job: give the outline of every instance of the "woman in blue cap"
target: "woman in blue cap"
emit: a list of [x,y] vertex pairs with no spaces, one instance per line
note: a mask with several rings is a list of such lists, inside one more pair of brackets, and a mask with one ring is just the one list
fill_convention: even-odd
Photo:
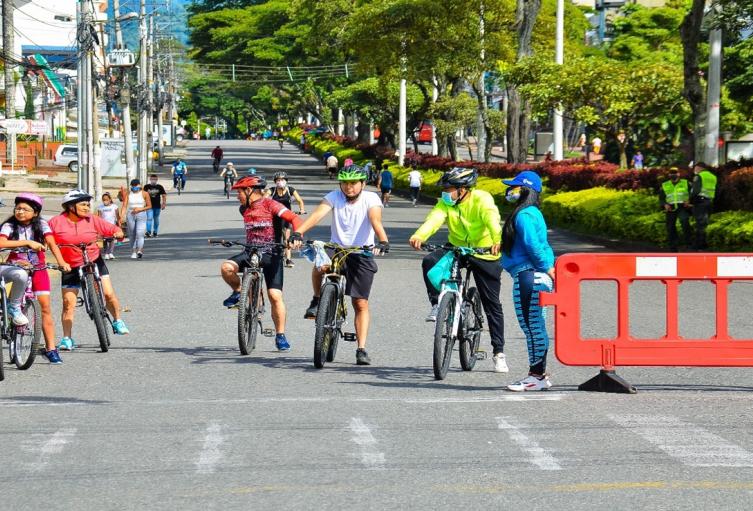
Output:
[[502,238],[503,253],[502,266],[514,279],[513,297],[517,318],[526,337],[529,357],[529,374],[524,378],[507,386],[510,391],[546,390],[552,385],[545,372],[549,341],[546,329],[544,308],[539,305],[539,291],[552,291],[554,278],[554,254],[547,240],[547,227],[539,207],[539,197],[542,189],[541,178],[534,172],[529,170],[519,173],[514,179],[502,181],[509,187],[506,191],[506,200],[516,205],[505,221]]

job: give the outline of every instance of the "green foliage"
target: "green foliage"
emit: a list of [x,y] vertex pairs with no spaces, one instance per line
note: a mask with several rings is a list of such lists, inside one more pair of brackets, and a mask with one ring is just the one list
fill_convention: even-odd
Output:
[[457,131],[471,124],[476,119],[477,101],[466,93],[461,93],[456,96],[446,95],[442,97],[435,103],[432,106],[429,114],[432,119],[436,129],[438,137],[447,137],[452,135]]
[[682,73],[682,45],[679,34],[679,27],[682,22],[686,9],[666,7],[652,8],[644,7],[637,4],[630,4],[623,9],[625,16],[614,17],[613,24],[615,35],[607,50],[607,54],[610,58],[627,62],[641,62],[651,64],[675,65],[678,73]]

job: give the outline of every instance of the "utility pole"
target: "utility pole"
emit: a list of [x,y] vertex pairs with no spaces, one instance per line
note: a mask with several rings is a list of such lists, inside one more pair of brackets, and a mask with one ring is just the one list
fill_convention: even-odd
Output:
[[[154,122],[153,111],[153,101],[154,67],[153,63],[154,57],[153,49],[154,39],[154,20],[155,14],[151,13],[149,20],[149,27],[147,51],[147,95],[148,99],[147,103],[148,113],[147,138],[147,144],[148,148],[147,155],[148,160],[153,164],[152,152],[153,142],[153,130]],[[146,182],[147,177],[146,172],[142,177],[142,183]]]
[[[438,155],[438,145],[436,125],[432,119],[432,155]],[[436,104],[439,94],[437,84],[437,78],[433,76],[432,80],[433,84],[432,95],[432,104]]]
[[402,166],[404,164],[404,160],[406,153],[406,143],[407,131],[406,127],[407,121],[407,80],[404,78],[407,71],[405,51],[406,41],[402,40],[403,54],[401,57],[401,68],[403,77],[400,81],[399,106],[399,116],[398,165]]
[[[482,68],[478,83],[479,105],[477,113],[477,134],[476,138],[477,144],[477,161],[484,161],[486,153],[486,135],[484,119],[486,106],[486,101],[485,74]],[[481,46],[480,57],[480,62],[484,67],[485,59],[485,31],[484,8],[484,2],[480,2],[479,23],[479,30]]]
[[[127,180],[130,181],[135,175],[135,167],[133,145],[131,126],[130,103],[130,94],[126,94],[129,98],[127,102],[121,103],[122,109],[122,132],[124,140],[124,144],[126,167]],[[116,45],[118,49],[125,49],[123,39],[121,27],[119,19],[120,15],[120,0],[113,0],[113,6],[115,22]],[[128,76],[127,71],[122,74],[123,82],[121,92],[124,85],[128,90]]]
[[710,31],[709,42],[710,47],[707,100],[707,123],[705,153],[705,162],[713,167],[719,165],[719,150],[718,146],[720,122],[720,97],[721,75],[722,53],[722,33],[721,29],[714,29]]
[[137,177],[145,182],[147,163],[147,142],[146,138],[148,117],[146,105],[148,60],[147,53],[147,26],[145,0],[140,0],[140,42],[138,102],[139,108],[138,137],[138,153],[139,157]]
[[164,97],[162,75],[162,67],[160,63],[160,58],[157,61],[157,71],[156,75],[157,79],[155,83],[155,98],[157,105],[157,115],[158,143],[159,165],[162,165],[163,145],[164,141],[163,128],[163,109]]
[[77,183],[78,188],[84,190],[88,193],[92,193],[91,166],[93,143],[91,134],[92,116],[91,50],[93,42],[89,28],[91,21],[90,3],[83,1],[76,3],[77,9],[77,25],[83,37],[78,38],[78,55],[77,76],[78,80],[77,107],[77,129],[78,161],[79,167]]
[[[14,59],[13,55],[14,45],[14,5],[13,0],[3,0],[2,8],[3,45],[4,63],[4,74],[5,100],[6,105],[5,110],[6,119],[11,119],[15,118],[15,84],[13,78],[13,74],[14,66],[10,64]],[[16,133],[6,129],[6,164],[15,165],[16,157]]]
[[[555,60],[557,65],[563,65],[564,61],[564,0],[557,0],[556,13],[556,51]],[[563,143],[563,110],[559,107],[554,110],[553,129],[554,154],[552,159],[556,160],[562,160],[564,156]]]

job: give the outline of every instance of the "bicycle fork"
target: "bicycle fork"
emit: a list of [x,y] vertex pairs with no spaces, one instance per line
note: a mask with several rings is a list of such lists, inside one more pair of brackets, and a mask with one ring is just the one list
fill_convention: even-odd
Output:
[[458,290],[454,289],[443,288],[438,298],[438,303],[440,303],[445,294],[452,294],[456,295],[454,311],[453,318],[452,327],[451,331],[453,338],[457,338],[461,319],[462,297]]

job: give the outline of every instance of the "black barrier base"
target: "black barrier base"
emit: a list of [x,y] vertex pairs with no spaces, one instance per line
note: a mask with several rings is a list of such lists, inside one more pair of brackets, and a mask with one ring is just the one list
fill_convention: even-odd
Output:
[[615,393],[624,393],[633,394],[638,393],[636,389],[613,371],[601,370],[599,374],[579,386],[577,390],[584,391],[602,392]]

